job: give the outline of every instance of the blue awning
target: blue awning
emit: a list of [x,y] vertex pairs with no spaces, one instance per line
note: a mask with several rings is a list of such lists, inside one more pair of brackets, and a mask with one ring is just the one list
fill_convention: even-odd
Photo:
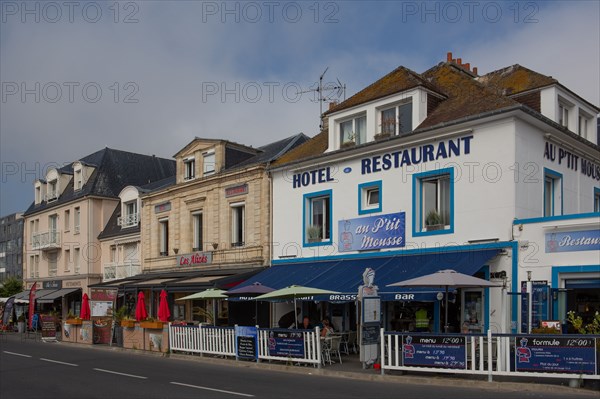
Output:
[[358,288],[362,283],[362,274],[366,268],[372,268],[375,272],[375,283],[379,288],[379,294],[384,301],[435,301],[439,288],[386,287],[389,284],[421,276],[445,269],[452,269],[462,273],[472,275],[479,271],[488,261],[498,253],[497,249],[475,251],[449,251],[434,253],[410,255],[382,256],[374,256],[369,258],[289,263],[281,265],[275,265],[251,278],[248,283],[259,282],[264,285],[277,289],[284,288],[293,284],[336,291],[342,294],[315,296],[309,300],[335,302],[354,301],[358,292]]

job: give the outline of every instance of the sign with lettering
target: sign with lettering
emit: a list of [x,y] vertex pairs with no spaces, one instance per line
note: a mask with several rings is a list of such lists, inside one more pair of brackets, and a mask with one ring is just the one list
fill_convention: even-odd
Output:
[[375,345],[379,342],[380,334],[380,327],[379,323],[371,323],[367,324],[361,324],[361,345]]
[[338,221],[339,240],[339,252],[377,249],[399,247],[405,247],[405,212],[345,220]]
[[159,213],[169,211],[171,210],[171,204],[170,202],[166,202],[156,205],[155,205],[154,209],[155,213]]
[[46,281],[42,282],[43,286],[43,289],[55,289],[57,290],[62,288],[62,280],[52,280],[50,281]]
[[570,151],[550,142],[546,142],[544,148],[544,158],[552,162],[556,162],[560,165],[565,164],[567,168],[576,171],[580,170],[583,175],[591,178],[594,180],[600,180],[600,165],[579,156]]
[[290,357],[304,357],[304,340],[302,332],[288,331],[270,331],[268,341],[269,356]]
[[257,358],[257,328],[252,326],[235,326],[236,348],[236,355],[238,358],[255,359]]
[[180,255],[177,258],[177,264],[180,266],[195,266],[211,264],[212,262],[212,252],[197,252],[193,253]]
[[[548,285],[548,281],[545,280],[541,281],[532,281],[532,328],[539,328],[542,320],[547,320],[548,316],[550,295],[550,288]],[[521,298],[522,303],[521,307],[522,332],[527,332],[528,314],[528,295],[522,295]],[[521,292],[524,293],[526,292],[527,281],[521,281]]]
[[467,365],[466,358],[466,340],[465,336],[446,336],[424,335],[408,335],[402,337],[402,356],[404,366],[419,366],[458,369],[466,369]]
[[248,192],[248,185],[246,184],[241,184],[243,185],[239,185],[231,187],[225,188],[225,197],[231,197],[239,195],[247,194]]
[[56,320],[55,316],[51,315],[42,314],[40,315],[41,321],[42,339],[56,339]]
[[596,251],[600,250],[600,229],[592,230],[568,232],[548,233],[545,234],[545,253],[581,251]]
[[296,188],[309,186],[312,185],[335,181],[332,176],[332,171],[330,167],[322,168],[310,171],[294,174],[292,180],[294,189]]
[[517,337],[515,340],[515,357],[516,371],[531,371],[564,373],[587,374],[596,375],[596,361],[595,352],[597,338],[578,337],[566,338],[542,337],[538,338],[530,337]]

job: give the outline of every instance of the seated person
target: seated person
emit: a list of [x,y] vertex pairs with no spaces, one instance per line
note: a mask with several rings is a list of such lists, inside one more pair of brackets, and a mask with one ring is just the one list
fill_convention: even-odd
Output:
[[323,326],[323,328],[321,332],[321,336],[324,337],[326,337],[332,334],[334,331],[328,318],[324,318],[322,322]]
[[312,324],[311,325],[310,320],[308,316],[304,316],[302,323],[299,327],[299,329],[312,329],[314,328]]

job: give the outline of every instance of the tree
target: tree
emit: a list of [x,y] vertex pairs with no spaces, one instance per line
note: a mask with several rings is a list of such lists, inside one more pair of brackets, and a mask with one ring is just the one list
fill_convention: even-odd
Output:
[[0,297],[9,297],[23,291],[23,284],[22,280],[20,280],[14,277],[9,277],[3,281],[2,286],[0,289]]

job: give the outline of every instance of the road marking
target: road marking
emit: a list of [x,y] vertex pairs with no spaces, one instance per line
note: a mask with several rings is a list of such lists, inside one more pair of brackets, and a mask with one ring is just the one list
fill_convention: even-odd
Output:
[[23,354],[12,352],[7,351],[3,351],[4,353],[12,355],[24,357],[30,358],[33,356],[29,355]]
[[147,377],[123,373],[109,370],[103,369],[95,368],[92,370],[94,370],[107,373],[115,374],[129,377],[143,379],[147,379]]
[[254,397],[254,395],[236,392],[218,389],[187,384],[183,383],[175,382],[169,382],[172,384],[182,386],[199,389],[211,391],[224,393],[241,396],[250,397]]
[[42,358],[40,358],[40,360],[49,362],[61,364],[71,366],[77,367],[78,365],[76,364],[59,361],[50,359]]

